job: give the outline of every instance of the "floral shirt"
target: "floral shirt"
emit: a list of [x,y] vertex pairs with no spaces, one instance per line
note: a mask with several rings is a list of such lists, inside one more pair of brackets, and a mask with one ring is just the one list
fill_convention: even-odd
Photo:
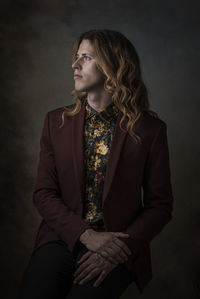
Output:
[[85,108],[84,137],[84,160],[85,182],[85,196],[83,204],[83,219],[91,225],[95,229],[99,228],[104,230],[104,226],[102,212],[102,199],[103,189],[106,167],[107,162],[110,150],[114,129],[116,122],[117,117],[119,110],[113,102],[110,104],[103,110],[99,112],[92,108],[86,100]]

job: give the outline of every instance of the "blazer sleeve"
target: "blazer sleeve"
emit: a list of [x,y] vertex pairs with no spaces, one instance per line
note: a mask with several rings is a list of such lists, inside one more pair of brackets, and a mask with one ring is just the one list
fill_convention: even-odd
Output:
[[163,228],[172,218],[173,202],[173,196],[172,192],[171,179],[168,144],[167,137],[167,128],[166,124],[163,120],[152,142],[144,168],[143,179],[143,209],[139,216],[122,232],[130,234],[130,238],[124,238],[120,237],[120,239],[124,241],[132,251],[132,255],[136,257],[139,253],[140,249],[149,244],[149,243]]
[[62,240],[66,242],[70,251],[73,252],[75,248],[79,241],[80,235],[87,229],[92,227],[82,219],[80,215],[76,214],[72,211],[67,206],[62,199],[61,195],[61,191],[59,185],[53,150],[50,137],[49,128],[49,112],[47,112],[45,118],[41,136],[40,141],[40,154],[38,167],[36,180],[33,193],[33,202],[37,209],[39,213],[43,218],[47,224]]

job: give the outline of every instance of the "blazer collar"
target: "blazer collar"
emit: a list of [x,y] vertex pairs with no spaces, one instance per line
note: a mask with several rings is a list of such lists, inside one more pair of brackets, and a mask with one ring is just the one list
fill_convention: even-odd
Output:
[[[83,201],[84,197],[84,190],[85,184],[84,177],[84,160],[83,162],[84,156],[84,123],[85,113],[86,97],[82,101],[81,109],[77,114],[72,117],[72,150],[75,173],[80,192],[80,200]],[[127,134],[127,131],[122,131],[119,126],[119,123],[123,115],[123,114],[120,110],[117,116],[116,123],[114,131],[109,155],[107,163],[105,176],[103,193],[102,204],[103,205],[108,195],[113,179],[117,165],[120,155],[121,150]],[[126,128],[127,118],[123,122],[123,128]]]
[[101,117],[102,120],[110,122],[112,119],[117,117],[119,110],[115,104],[113,102],[109,104],[106,108],[99,112],[97,112],[88,102],[86,98],[85,103],[85,110],[86,108],[85,114],[86,112],[85,118],[88,119],[94,115]]

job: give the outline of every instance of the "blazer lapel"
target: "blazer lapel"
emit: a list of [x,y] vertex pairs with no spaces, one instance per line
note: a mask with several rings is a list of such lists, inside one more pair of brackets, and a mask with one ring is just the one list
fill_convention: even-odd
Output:
[[[110,151],[106,167],[106,170],[104,182],[103,196],[102,200],[102,204],[103,206],[104,202],[108,195],[114,176],[117,165],[120,157],[120,153],[125,140],[126,134],[127,136],[127,131],[122,131],[119,126],[119,123],[122,117],[123,113],[119,111],[117,118],[115,127],[112,140]],[[125,125],[127,120],[126,118],[123,123],[123,127],[124,127],[124,123]]]
[[84,151],[84,142],[83,144],[84,136],[84,127],[85,107],[85,103],[86,99],[84,99],[81,106],[81,110],[77,114],[72,117],[72,151],[74,167],[75,173],[77,180],[78,187],[80,192],[80,201],[83,201],[84,197],[84,175],[83,171],[84,163],[83,165]]
[[[83,170],[84,164],[84,142],[83,144],[84,136],[84,127],[85,109],[85,105],[86,99],[84,99],[82,103],[81,109],[79,113],[72,117],[72,150],[74,166],[76,177],[80,192],[80,197],[82,202],[84,196],[84,174]],[[106,173],[105,175],[103,192],[102,205],[103,205],[106,198],[109,192],[117,165],[120,155],[121,150],[127,134],[127,131],[122,131],[119,126],[119,123],[123,114],[120,110],[117,118],[112,140],[110,151],[108,158],[106,169]],[[125,119],[123,123],[123,127],[127,127],[126,126],[127,119]]]

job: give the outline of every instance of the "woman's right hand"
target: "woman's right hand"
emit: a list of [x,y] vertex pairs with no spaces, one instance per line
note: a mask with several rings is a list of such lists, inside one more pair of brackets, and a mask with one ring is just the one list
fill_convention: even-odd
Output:
[[98,253],[107,259],[114,264],[123,263],[128,259],[128,255],[131,255],[132,253],[131,251],[125,243],[125,242],[121,241],[118,237],[128,238],[129,236],[130,235],[120,232],[98,232],[92,229],[88,229],[80,236],[80,241],[90,250]]

